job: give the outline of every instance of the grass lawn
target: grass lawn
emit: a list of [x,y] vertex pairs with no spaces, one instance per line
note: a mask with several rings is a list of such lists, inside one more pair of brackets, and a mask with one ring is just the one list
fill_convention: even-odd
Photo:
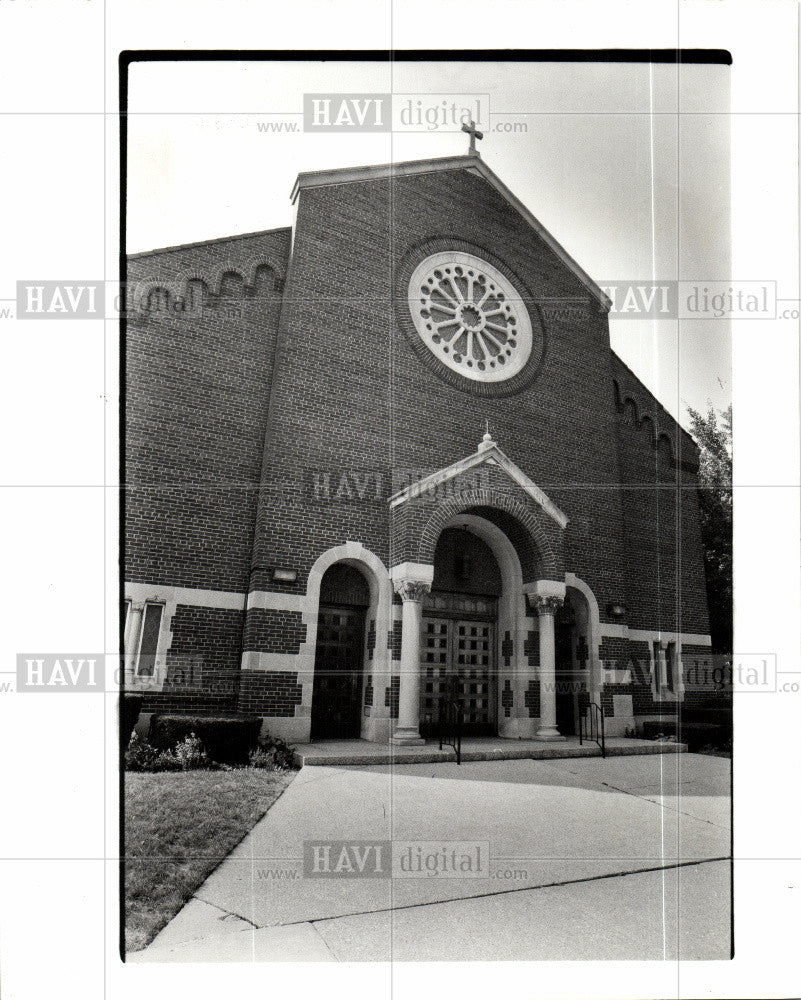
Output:
[[126,951],[144,948],[162,927],[176,914],[199,886],[264,814],[296,775],[297,771],[281,772],[245,768],[229,771],[199,771],[125,774],[125,875]]

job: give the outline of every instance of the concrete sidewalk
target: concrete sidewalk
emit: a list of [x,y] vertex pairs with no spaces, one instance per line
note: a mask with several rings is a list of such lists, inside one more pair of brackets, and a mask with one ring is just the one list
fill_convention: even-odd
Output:
[[[462,764],[426,764],[304,768],[275,805],[145,951],[129,957],[143,961],[346,960],[509,958],[722,958],[728,956],[728,864],[713,861],[729,856],[729,760],[688,754],[666,756],[496,761]],[[303,841],[478,841],[489,846],[489,872],[481,877],[303,877]]]
[[[456,759],[454,748],[446,745],[441,750],[435,740],[419,746],[392,746],[360,740],[319,741],[298,746],[294,754],[296,766],[343,766],[377,764],[453,763]],[[585,757],[602,757],[601,746],[597,743],[588,739],[581,743],[577,737],[571,736],[563,740],[550,743],[536,740],[514,740],[495,737],[464,737],[461,742],[461,762],[520,759],[551,759]],[[679,742],[646,740],[622,737],[607,737],[605,743],[606,756],[655,755],[687,752],[687,745]]]

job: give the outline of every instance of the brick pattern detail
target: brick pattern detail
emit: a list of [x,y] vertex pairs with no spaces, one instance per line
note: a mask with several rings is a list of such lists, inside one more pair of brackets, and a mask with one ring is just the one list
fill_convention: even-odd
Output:
[[392,660],[400,660],[401,654],[401,647],[402,625],[402,621],[395,621],[392,628],[388,633],[388,649],[391,650],[391,656]]
[[534,667],[539,667],[539,631],[528,631],[526,640],[524,644],[524,653],[527,657],[528,665]]
[[398,719],[399,709],[400,676],[392,676],[390,686],[386,688],[385,695],[385,706],[390,708],[390,717],[394,719]]
[[540,718],[540,693],[539,680],[533,679],[529,681],[528,687],[525,693],[524,702],[529,711],[529,718]]
[[557,524],[498,467],[483,465],[465,472],[447,483],[447,498],[429,493],[410,499],[395,510],[392,523],[392,562],[412,561],[432,563],[437,541],[445,523],[460,512],[476,508],[485,509],[490,520],[494,520],[511,536],[520,557],[525,581],[546,577],[554,579],[562,578],[564,573],[564,534]]
[[307,627],[302,621],[302,616],[300,612],[265,609],[250,609],[247,613],[244,634],[243,648],[248,651],[297,655],[301,645],[306,639]]
[[256,671],[248,670],[241,673],[239,711],[245,714],[286,717],[294,716],[296,706],[300,704],[302,699],[302,687],[298,682],[297,673],[274,671]]
[[505,633],[504,639],[501,645],[501,653],[504,659],[504,665],[508,667],[511,665],[511,661],[514,651],[514,643],[511,637],[511,633],[507,630]]
[[609,637],[603,637],[599,649],[599,658],[604,668],[608,670],[617,669],[624,669],[629,665],[628,661],[629,651],[629,640],[621,638]]
[[149,692],[144,697],[143,712],[167,712],[176,711],[203,714],[230,713],[236,709],[240,677],[240,648],[244,615],[241,611],[182,605],[178,605],[171,623],[172,639],[167,654],[167,674],[162,692]]
[[367,656],[368,660],[372,660],[373,658],[376,642],[376,624],[375,619],[371,619],[369,625],[367,636]]
[[365,693],[364,702],[365,706],[372,706],[374,699],[374,689],[372,676],[368,675],[365,687]]
[[282,296],[275,283],[286,271],[291,231],[285,229],[132,256],[128,266],[128,286],[150,288],[151,312],[131,313],[126,323],[125,362],[126,369],[126,451],[125,578],[131,581],[246,592],[263,459],[263,446]]
[[501,694],[501,703],[504,710],[504,714],[507,718],[511,716],[511,712],[514,702],[514,693],[512,689],[510,679],[505,680],[504,688]]

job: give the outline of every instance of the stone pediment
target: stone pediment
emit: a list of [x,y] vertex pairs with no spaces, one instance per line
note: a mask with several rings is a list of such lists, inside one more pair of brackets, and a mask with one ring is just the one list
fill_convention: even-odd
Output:
[[489,434],[485,434],[477,452],[449,466],[420,479],[394,494],[389,500],[390,508],[394,510],[416,498],[433,494],[446,483],[457,478],[482,465],[494,466],[502,472],[526,494],[563,530],[566,526],[569,519],[528,476],[513,462],[505,454]]

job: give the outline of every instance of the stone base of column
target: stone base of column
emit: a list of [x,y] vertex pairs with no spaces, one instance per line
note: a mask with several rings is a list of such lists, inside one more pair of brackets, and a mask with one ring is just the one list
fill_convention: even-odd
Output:
[[397,728],[390,738],[390,744],[398,746],[415,746],[424,745],[426,741],[421,737],[416,729],[407,729]]
[[534,738],[539,741],[553,742],[560,741],[566,741],[566,737],[560,734],[556,728],[547,727],[539,729]]

